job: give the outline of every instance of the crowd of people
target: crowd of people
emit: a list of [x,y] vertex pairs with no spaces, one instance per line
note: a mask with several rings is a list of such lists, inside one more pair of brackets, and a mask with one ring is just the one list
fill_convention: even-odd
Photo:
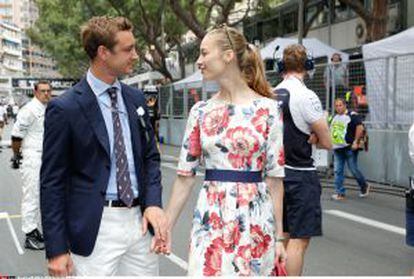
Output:
[[[195,173],[202,159],[206,169],[205,177],[194,212],[190,237],[188,274],[195,276],[298,276],[302,275],[306,251],[312,238],[322,235],[321,187],[312,156],[312,145],[334,151],[336,201],[345,199],[344,168],[346,162],[361,188],[359,197],[367,197],[370,187],[356,164],[364,127],[357,114],[348,109],[344,98],[334,99],[336,114],[328,121],[318,96],[304,84],[304,78],[314,65],[303,45],[291,45],[285,48],[277,67],[284,80],[273,89],[266,79],[262,60],[255,46],[249,44],[243,34],[231,27],[221,26],[209,31],[201,43],[197,65],[205,80],[215,80],[221,88],[210,100],[197,102],[192,108],[188,118],[177,169],[177,174],[167,206],[162,210],[162,191],[160,161],[156,132],[158,113],[154,96],[145,97],[141,92],[119,81],[120,76],[131,72],[138,57],[132,25],[127,18],[102,16],[90,19],[81,29],[82,44],[90,60],[90,66],[84,78],[60,97],[51,99],[51,87],[47,81],[39,81],[34,88],[34,98],[18,112],[12,131],[12,146],[14,157],[23,156],[22,229],[26,236],[25,245],[27,249],[46,250],[49,274],[53,276],[96,276],[125,275],[158,276],[158,254],[171,254],[172,231],[195,183]],[[336,86],[343,86],[340,75],[334,72]],[[0,106],[0,134],[5,121]]]

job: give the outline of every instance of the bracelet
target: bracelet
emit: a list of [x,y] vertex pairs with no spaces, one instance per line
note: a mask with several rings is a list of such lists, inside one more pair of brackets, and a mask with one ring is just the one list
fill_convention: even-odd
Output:
[[275,242],[282,242],[288,239],[284,237],[276,237],[275,240]]

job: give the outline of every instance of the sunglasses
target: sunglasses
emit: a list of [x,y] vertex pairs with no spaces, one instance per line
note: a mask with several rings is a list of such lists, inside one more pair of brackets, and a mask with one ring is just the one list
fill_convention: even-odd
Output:
[[229,43],[232,50],[235,50],[234,45],[229,32],[227,24],[223,23],[218,25],[217,25],[211,30],[220,30],[220,29],[224,30],[225,33]]
[[44,93],[50,93],[53,91],[50,89],[42,89],[40,90],[39,91],[39,92]]

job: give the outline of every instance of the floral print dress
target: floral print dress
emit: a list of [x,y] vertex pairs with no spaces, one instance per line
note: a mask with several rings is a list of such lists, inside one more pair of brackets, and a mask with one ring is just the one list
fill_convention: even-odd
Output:
[[[274,241],[275,223],[271,198],[265,182],[255,183],[222,182],[218,181],[205,181],[199,195],[193,218],[189,256],[189,276],[221,276],[228,275],[269,276],[275,271],[275,245]],[[215,99],[197,102],[191,109],[183,141],[177,173],[184,176],[191,176],[195,174],[201,158],[203,158],[206,169],[213,169],[243,171],[263,171],[266,176],[284,178],[283,126],[277,103],[273,100],[262,97],[247,105],[231,105]]]

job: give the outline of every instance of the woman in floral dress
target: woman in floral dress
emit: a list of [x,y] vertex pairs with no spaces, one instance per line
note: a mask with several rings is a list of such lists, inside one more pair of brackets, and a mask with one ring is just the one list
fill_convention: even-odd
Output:
[[189,258],[189,275],[198,276],[242,275],[253,276],[267,276],[274,275],[277,262],[285,262],[285,253],[282,242],[282,224],[284,161],[282,122],[276,101],[269,98],[272,92],[264,76],[264,68],[260,57],[255,48],[247,43],[243,35],[234,29],[225,26],[209,32],[203,40],[200,47],[200,56],[197,62],[205,80],[216,80],[220,86],[220,91],[210,100],[197,102],[190,111],[178,166],[178,174],[166,212],[172,225],[175,223],[195,183],[195,174],[201,158],[205,160],[206,174],[205,181],[200,192],[192,224]]

